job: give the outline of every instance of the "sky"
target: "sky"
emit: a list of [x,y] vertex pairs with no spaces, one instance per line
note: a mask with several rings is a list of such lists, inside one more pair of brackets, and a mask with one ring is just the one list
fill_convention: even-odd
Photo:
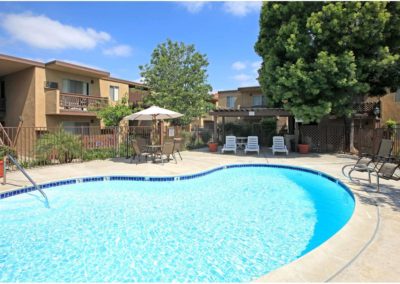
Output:
[[260,2],[0,2],[0,53],[45,62],[56,59],[108,71],[115,78],[137,81],[142,80],[138,66],[150,63],[151,54],[158,44],[169,39],[195,45],[197,51],[206,55],[209,63],[208,70],[208,81],[215,91],[235,89],[239,87],[257,85],[257,73],[261,60],[254,50],[254,45],[258,37],[259,25]]

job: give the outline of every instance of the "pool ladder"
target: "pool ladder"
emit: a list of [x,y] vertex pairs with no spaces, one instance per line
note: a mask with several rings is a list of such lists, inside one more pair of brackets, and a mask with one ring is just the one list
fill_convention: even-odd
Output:
[[47,196],[44,192],[34,181],[28,174],[25,170],[13,156],[9,154],[7,154],[8,159],[17,167],[32,184],[36,190],[38,190],[44,198],[45,200],[45,205],[48,209],[49,207],[49,202]]

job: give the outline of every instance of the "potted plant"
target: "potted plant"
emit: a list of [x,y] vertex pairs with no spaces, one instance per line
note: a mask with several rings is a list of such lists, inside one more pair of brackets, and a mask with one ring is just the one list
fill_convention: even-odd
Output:
[[214,140],[213,136],[208,143],[208,147],[210,152],[217,152],[218,148],[218,143]]
[[16,152],[10,147],[5,145],[1,145],[3,146],[0,146],[0,177],[3,177],[4,175],[4,163],[5,159],[3,158],[8,154],[12,154]]
[[303,139],[303,135],[300,135],[300,143],[298,145],[298,152],[301,154],[305,154],[309,153],[309,144],[304,141],[306,139]]
[[396,130],[397,123],[396,121],[392,119],[388,119],[385,123],[386,126],[388,130],[389,135],[392,139],[392,137],[395,132],[395,128]]

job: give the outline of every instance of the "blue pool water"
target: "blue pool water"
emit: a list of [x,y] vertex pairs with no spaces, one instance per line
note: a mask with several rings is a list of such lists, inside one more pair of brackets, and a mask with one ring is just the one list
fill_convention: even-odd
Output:
[[50,209],[44,207],[40,196],[36,191],[0,200],[0,282],[87,282],[136,281],[155,282],[186,281],[190,282],[249,281],[265,274],[300,257],[325,241],[338,231],[351,217],[354,207],[354,200],[346,190],[335,183],[319,175],[290,169],[262,167],[247,167],[220,170],[201,177],[187,180],[155,182],[145,181],[110,181],[79,183],[46,189],[50,202]]

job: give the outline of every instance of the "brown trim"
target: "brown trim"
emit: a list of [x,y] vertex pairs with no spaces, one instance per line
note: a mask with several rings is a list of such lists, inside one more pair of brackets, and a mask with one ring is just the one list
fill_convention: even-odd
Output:
[[239,87],[238,89],[234,90],[224,90],[216,92],[219,94],[228,93],[229,93],[245,91],[261,91],[261,87],[259,86],[250,86],[248,87]]
[[57,66],[63,67],[70,68],[82,71],[87,72],[93,73],[103,77],[109,77],[110,73],[105,71],[100,70],[82,66],[74,64],[56,60],[55,60],[45,64],[46,67]]
[[248,91],[257,90],[261,90],[261,87],[259,86],[250,86],[248,87],[240,87],[239,86],[238,91]]
[[94,112],[89,112],[70,111],[60,110],[60,113],[48,113],[45,115],[56,116],[74,116],[97,117],[97,114]]
[[226,90],[222,91],[219,91],[216,93],[220,94],[227,93],[231,93],[236,92],[237,93],[240,91],[236,90]]
[[[223,117],[260,117],[277,116],[281,116],[288,117],[293,115],[289,112],[283,109],[279,108],[242,108],[240,109],[216,109],[208,113],[211,115]],[[249,116],[249,112],[254,112],[254,115]]]
[[12,61],[17,63],[28,64],[34,66],[41,67],[45,67],[45,64],[40,62],[35,61],[21,58],[7,55],[3,54],[0,54],[0,60],[5,60]]
[[115,82],[122,83],[130,85],[142,87],[146,88],[148,87],[144,85],[144,84],[132,81],[121,79],[116,78],[112,77],[107,77],[109,78],[102,78],[102,80],[110,81]]

